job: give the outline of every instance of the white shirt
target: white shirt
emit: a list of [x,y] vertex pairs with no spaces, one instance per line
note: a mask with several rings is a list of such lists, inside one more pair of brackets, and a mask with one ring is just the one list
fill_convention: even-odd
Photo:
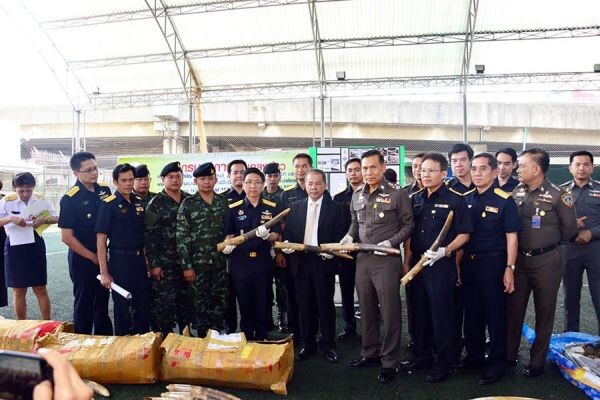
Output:
[[316,208],[317,208],[315,217],[314,222],[312,228],[312,238],[311,242],[306,244],[317,246],[318,244],[318,223],[323,199],[322,195],[316,202],[312,201],[310,197],[307,198],[307,209],[306,220],[308,224],[310,218],[310,214],[313,210],[313,205],[311,205],[316,203]]
[[[18,197],[14,200],[6,200],[11,195],[3,197],[0,201],[0,218],[4,218],[15,215],[22,218],[26,220],[30,216],[23,215],[23,211],[27,208],[27,206],[39,201],[39,200],[35,194],[32,194],[27,204]],[[10,236],[12,230],[19,226],[10,221],[9,223],[5,225],[6,233]],[[55,217],[58,215],[52,205],[48,201],[48,210],[51,216]],[[33,230],[33,226],[29,226],[26,228]]]

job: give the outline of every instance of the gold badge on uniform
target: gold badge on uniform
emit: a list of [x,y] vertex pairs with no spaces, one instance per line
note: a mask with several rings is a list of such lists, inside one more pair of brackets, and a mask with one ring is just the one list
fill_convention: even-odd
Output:
[[92,214],[90,213],[89,213],[85,216],[89,219],[93,218],[92,217]]
[[544,210],[543,210],[541,211],[540,211],[539,215],[543,217],[544,215],[545,217],[545,213],[546,214]]
[[138,212],[142,212],[144,211],[144,207],[140,205],[141,206],[136,206],[136,211]]
[[481,215],[483,219],[484,218],[487,216],[487,215],[485,211],[483,211]]
[[382,212],[380,212],[379,215],[380,218],[384,218],[384,213]]
[[376,209],[378,208],[378,205],[376,204],[374,204],[373,208]]
[[257,253],[255,252],[250,252],[249,255],[250,258],[255,258],[257,257]]
[[272,213],[269,211],[263,211],[261,216],[261,220],[271,220],[273,217]]

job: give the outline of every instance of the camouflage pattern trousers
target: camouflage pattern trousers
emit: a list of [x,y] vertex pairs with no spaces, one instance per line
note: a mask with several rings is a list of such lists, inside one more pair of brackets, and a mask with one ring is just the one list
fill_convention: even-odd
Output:
[[151,278],[151,325],[154,332],[162,332],[164,337],[175,328],[176,323],[179,327],[180,332],[190,323],[194,313],[192,305],[193,295],[193,288],[184,278],[180,265],[171,265],[162,268],[163,277],[158,281]]

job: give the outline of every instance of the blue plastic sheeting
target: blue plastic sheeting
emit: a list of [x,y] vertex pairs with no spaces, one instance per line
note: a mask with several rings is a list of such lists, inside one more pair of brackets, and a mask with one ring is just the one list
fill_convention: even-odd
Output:
[[[576,365],[562,354],[566,345],[576,343],[591,343],[599,341],[600,337],[584,333],[576,332],[564,332],[566,333],[552,334],[548,356],[548,360],[553,361],[557,364],[562,375],[570,382],[577,387],[584,391],[586,395],[595,400],[600,400],[600,392],[594,388],[587,385],[583,382],[584,370]],[[523,323],[522,334],[531,345],[535,338],[535,331],[526,324]]]

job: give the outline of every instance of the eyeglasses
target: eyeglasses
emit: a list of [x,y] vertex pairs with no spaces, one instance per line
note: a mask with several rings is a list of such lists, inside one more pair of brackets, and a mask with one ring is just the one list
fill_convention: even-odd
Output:
[[94,167],[92,167],[85,170],[78,170],[78,172],[83,173],[90,173],[98,171],[98,167],[96,166]]
[[421,175],[432,175],[432,174],[437,172],[441,172],[441,170],[429,169],[421,169]]
[[263,182],[261,181],[245,181],[244,184],[250,186],[262,186],[263,184]]

